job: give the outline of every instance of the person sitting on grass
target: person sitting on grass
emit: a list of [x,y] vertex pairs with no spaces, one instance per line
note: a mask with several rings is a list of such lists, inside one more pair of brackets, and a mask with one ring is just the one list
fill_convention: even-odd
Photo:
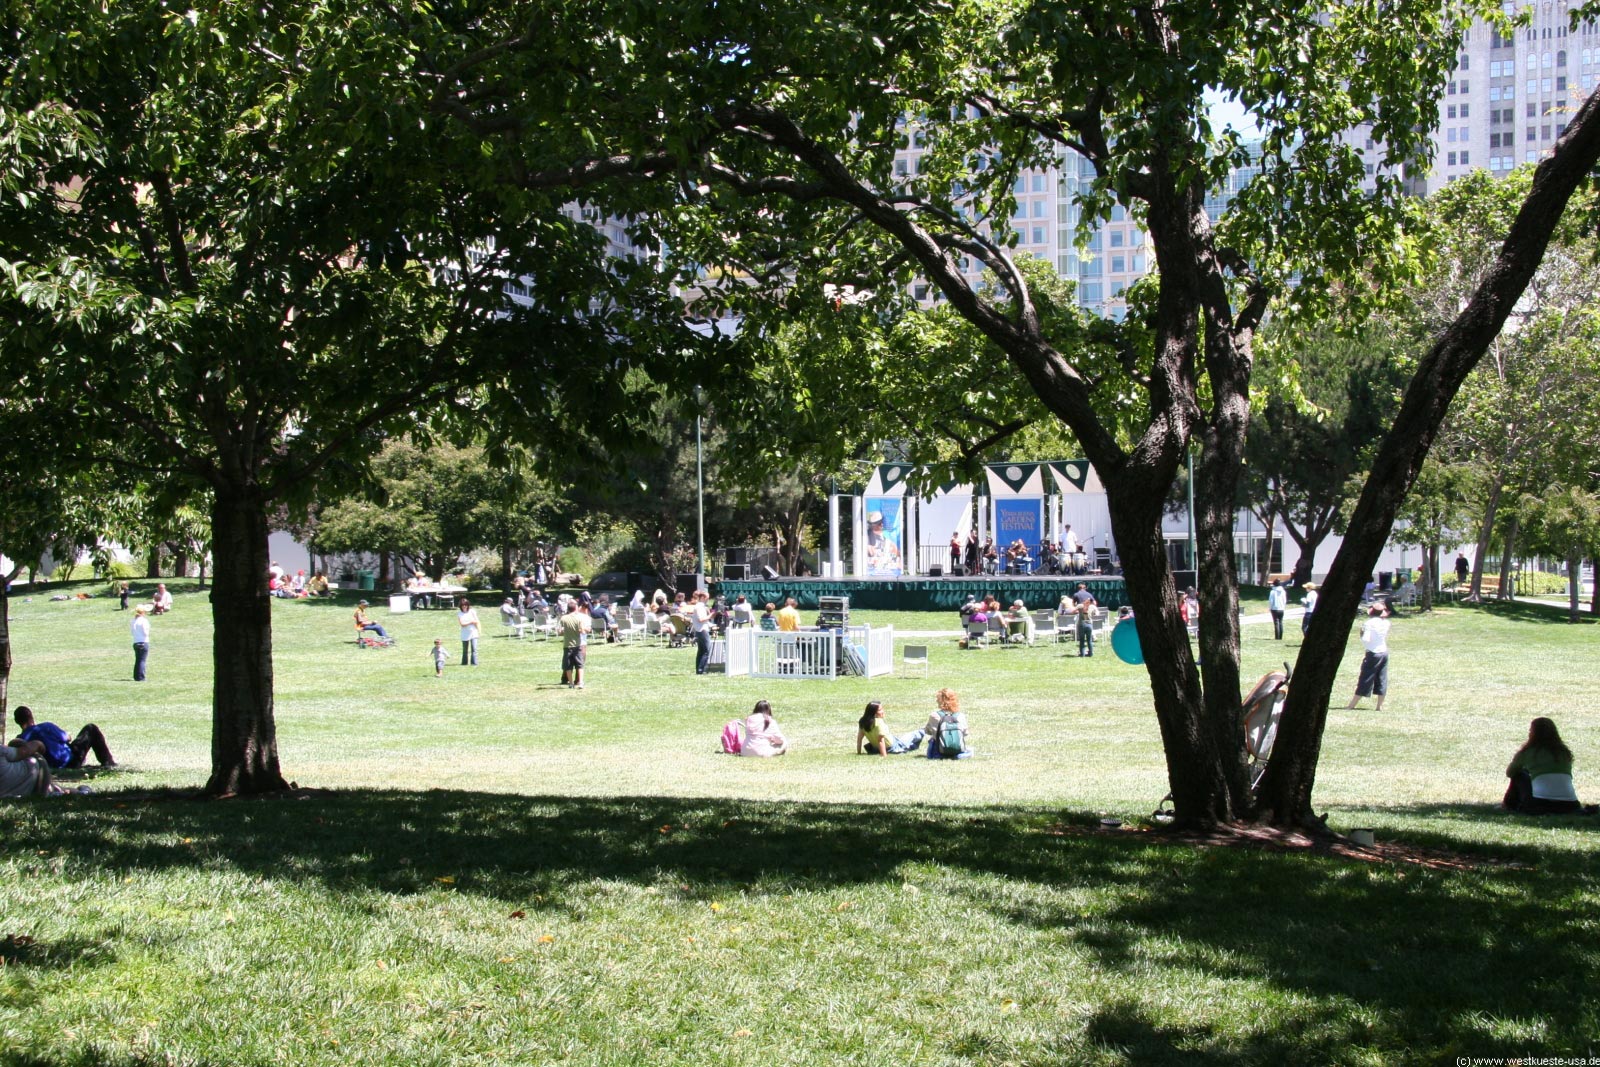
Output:
[[1554,722],[1545,716],[1532,719],[1526,743],[1515,753],[1505,772],[1510,780],[1502,805],[1509,811],[1525,814],[1560,814],[1580,812],[1593,813],[1596,807],[1582,808],[1572,784],[1573,757],[1570,749],[1562,740]]
[[873,754],[884,756],[891,754],[900,754],[917,750],[926,736],[924,731],[919,729],[903,737],[896,737],[889,732],[884,716],[882,702],[870,701],[858,722],[858,733],[856,741],[856,754]]
[[739,755],[754,757],[772,757],[784,755],[787,751],[787,742],[773,716],[770,703],[763,699],[756,703],[752,712],[745,720],[745,737]]
[[159,615],[167,613],[172,609],[173,601],[172,595],[163,583],[158,583],[157,590],[152,599],[153,614]]
[[771,602],[767,602],[760,620],[760,629],[764,631],[777,631],[779,626],[775,613],[775,604]]
[[42,795],[54,791],[42,743],[18,739],[8,745],[0,745],[0,797]]
[[92,750],[100,766],[108,768],[117,766],[103,733],[98,726],[92,723],[85,725],[74,738],[69,740],[67,733],[54,722],[36,723],[32,709],[26,705],[19,705],[14,712],[14,719],[20,731],[18,740],[24,742],[36,742],[42,746],[42,753],[52,769],[81,767]]
[[[927,758],[932,759],[964,759],[972,755],[968,740],[968,729],[966,717],[961,710],[959,696],[950,688],[941,688],[936,695],[937,707],[930,715],[924,731],[928,741]],[[943,731],[948,727],[959,732],[959,740]],[[944,744],[946,739],[953,744]]]

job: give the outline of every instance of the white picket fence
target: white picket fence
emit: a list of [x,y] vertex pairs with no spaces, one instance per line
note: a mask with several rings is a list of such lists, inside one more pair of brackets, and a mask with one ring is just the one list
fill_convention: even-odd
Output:
[[842,636],[832,631],[781,632],[742,627],[727,632],[727,675],[738,676],[767,679],[834,678],[846,673],[863,674],[869,677],[891,674],[893,670],[893,627],[854,626],[846,628]]

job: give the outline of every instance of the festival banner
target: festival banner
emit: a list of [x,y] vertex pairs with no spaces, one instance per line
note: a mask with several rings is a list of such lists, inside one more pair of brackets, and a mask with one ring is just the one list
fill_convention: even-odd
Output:
[[1006,546],[1019,539],[1026,547],[1030,556],[1036,551],[1036,547],[1043,538],[1043,521],[1042,498],[1012,498],[994,500],[996,522],[995,543],[1003,561]]
[[899,577],[904,573],[901,553],[902,533],[902,497],[865,497],[866,519],[866,576],[871,577]]

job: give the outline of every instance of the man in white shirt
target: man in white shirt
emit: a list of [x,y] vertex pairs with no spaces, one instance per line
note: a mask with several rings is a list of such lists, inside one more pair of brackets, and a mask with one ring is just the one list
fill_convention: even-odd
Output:
[[1377,695],[1375,710],[1381,710],[1386,696],[1388,676],[1388,652],[1387,641],[1390,625],[1385,605],[1375,602],[1368,610],[1368,620],[1362,625],[1361,638],[1365,652],[1361,666],[1356,691],[1346,709],[1354,709],[1359,700],[1370,695]]
[[695,667],[696,674],[701,675],[707,673],[711,649],[711,625],[708,593],[702,590],[695,593],[688,609],[690,628],[697,647]]
[[1084,549],[1069,523],[1063,529],[1061,550],[1065,557],[1065,562],[1069,573],[1083,573],[1086,562],[1079,557]]

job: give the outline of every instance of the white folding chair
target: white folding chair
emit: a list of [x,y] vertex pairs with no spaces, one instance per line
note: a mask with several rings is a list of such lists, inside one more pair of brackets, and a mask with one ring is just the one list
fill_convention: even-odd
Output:
[[903,646],[902,657],[902,673],[910,674],[913,669],[917,669],[924,678],[928,676],[928,645],[908,645]]

